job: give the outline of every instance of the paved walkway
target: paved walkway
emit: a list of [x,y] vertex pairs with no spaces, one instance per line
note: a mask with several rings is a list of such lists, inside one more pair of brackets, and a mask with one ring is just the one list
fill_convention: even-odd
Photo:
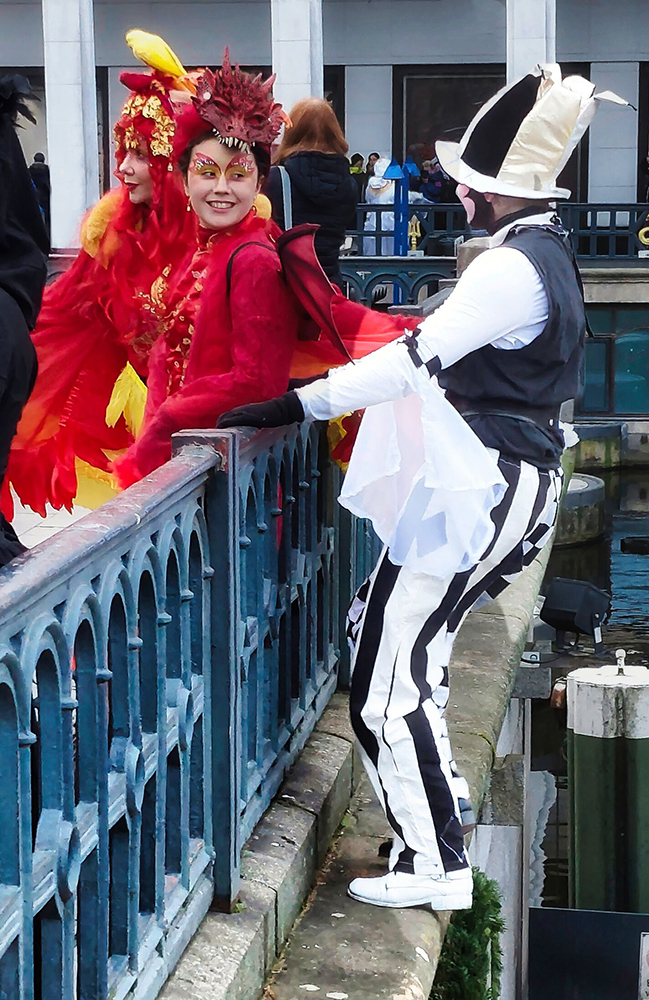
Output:
[[48,508],[47,518],[43,518],[29,508],[25,507],[14,497],[15,511],[13,526],[23,544],[31,548],[44,541],[62,529],[74,523],[89,512],[85,507],[74,507],[71,514],[65,509],[58,511]]
[[450,913],[433,914],[429,908],[392,909],[369,906],[347,896],[347,885],[353,877],[381,875],[386,871],[386,861],[378,856],[378,847],[390,832],[367,777],[363,774],[343,823],[341,836],[337,840],[304,911],[294,929],[279,968],[270,979],[266,994],[272,1000],[394,1000],[426,1000],[431,988],[437,960]]

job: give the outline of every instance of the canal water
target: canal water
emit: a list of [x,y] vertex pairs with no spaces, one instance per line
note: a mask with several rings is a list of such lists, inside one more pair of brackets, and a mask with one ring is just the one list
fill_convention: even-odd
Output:
[[[602,632],[607,654],[603,662],[615,662],[615,650],[621,647],[627,650],[627,662],[649,665],[649,556],[624,553],[621,549],[621,540],[628,536],[649,536],[649,469],[619,470],[602,475],[606,485],[606,535],[591,544],[552,550],[545,583],[557,576],[585,580],[609,592],[612,598],[612,615]],[[568,908],[569,812],[566,753],[566,711],[552,708],[549,701],[534,701],[532,709],[532,775],[530,796],[532,859],[530,901],[533,906]],[[554,682],[576,667],[600,664],[603,660],[594,658],[591,638],[584,636],[576,653],[558,658],[550,664]]]

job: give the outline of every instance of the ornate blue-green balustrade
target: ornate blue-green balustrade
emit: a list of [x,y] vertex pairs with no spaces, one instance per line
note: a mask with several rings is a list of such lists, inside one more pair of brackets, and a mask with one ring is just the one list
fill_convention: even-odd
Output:
[[350,567],[369,568],[368,543],[354,556],[357,526],[341,537],[337,504],[338,470],[329,463],[324,428],[315,425],[247,435],[232,431],[180,435],[178,455],[153,475],[0,571],[0,784],[4,825],[0,841],[0,993],[8,1000],[88,1000],[136,992],[140,998],[154,997],[210,905],[228,909],[238,893],[240,850],[312,729],[337,682],[341,623],[352,581]]

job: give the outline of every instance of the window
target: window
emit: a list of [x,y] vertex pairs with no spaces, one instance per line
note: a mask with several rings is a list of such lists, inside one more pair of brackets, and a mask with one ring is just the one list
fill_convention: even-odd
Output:
[[581,415],[604,416],[620,415],[633,416],[649,414],[649,306],[626,305],[614,306],[589,306],[588,315],[594,337],[586,343],[584,394],[577,406]]

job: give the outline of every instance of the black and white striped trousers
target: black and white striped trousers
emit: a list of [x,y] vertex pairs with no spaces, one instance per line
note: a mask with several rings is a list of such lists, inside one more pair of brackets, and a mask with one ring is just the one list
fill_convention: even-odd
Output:
[[500,459],[498,464],[507,482],[506,494],[492,513],[496,533],[479,561],[472,569],[441,580],[393,564],[386,549],[373,573],[356,596],[350,610],[348,635],[355,649],[350,702],[352,723],[368,773],[395,835],[389,868],[422,875],[456,870],[466,865],[454,783],[455,769],[444,714],[449,694],[448,666],[454,638],[467,613],[487,598],[496,597],[535,557],[550,537],[557,513],[562,481],[561,470],[542,471],[526,463],[514,463]]

